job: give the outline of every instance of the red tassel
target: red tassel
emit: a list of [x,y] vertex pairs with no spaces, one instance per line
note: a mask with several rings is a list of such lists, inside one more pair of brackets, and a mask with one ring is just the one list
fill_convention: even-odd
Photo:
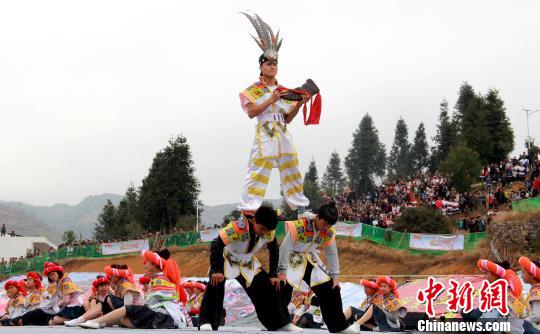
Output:
[[313,98],[310,102],[310,114],[306,121],[306,117],[307,111],[306,104],[304,104],[304,124],[307,125],[317,125],[319,124],[322,108],[322,99],[320,95],[321,94],[316,94],[314,101]]

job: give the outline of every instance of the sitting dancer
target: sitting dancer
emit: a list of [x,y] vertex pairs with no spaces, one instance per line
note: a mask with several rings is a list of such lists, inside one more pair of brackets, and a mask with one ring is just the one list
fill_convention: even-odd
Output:
[[[335,241],[335,231],[333,227],[338,217],[338,211],[333,201],[320,207],[317,215],[313,215],[313,220],[304,219],[286,222],[287,233],[280,247],[279,278],[286,285],[280,290],[287,305],[291,299],[293,289],[300,289],[302,281],[306,282],[318,298],[324,322],[331,333],[346,331],[356,332],[347,322],[344,315],[338,278],[339,274],[339,262],[337,248]],[[319,247],[324,251],[328,263],[327,268],[319,257],[318,252]]]
[[18,326],[22,315],[26,312],[25,303],[26,291],[25,291],[23,283],[18,281],[12,280],[8,280],[4,285],[9,300],[6,306],[6,313],[0,319],[0,326]]
[[478,309],[474,309],[468,313],[461,312],[462,316],[465,321],[478,321],[483,322],[496,320],[502,322],[510,322],[511,328],[511,332],[519,334],[524,333],[523,324],[523,320],[527,314],[527,306],[522,296],[523,286],[520,279],[514,271],[510,269],[510,265],[508,261],[504,261],[495,263],[481,258],[477,263],[478,267],[484,275],[486,280],[491,283],[495,282],[499,279],[505,279],[508,283],[507,303],[509,311],[508,315],[503,315],[496,309],[483,313]]
[[[43,300],[42,287],[42,276],[35,272],[29,272],[27,275],[26,284],[27,298],[26,296],[25,304],[26,312],[29,312],[39,308]],[[22,318],[20,323],[22,326]]]
[[[48,325],[50,320],[59,312],[58,302],[60,298],[58,291],[56,280],[51,280],[48,274],[47,267],[57,266],[56,264],[49,262],[44,262],[44,271],[43,276],[47,277],[48,283],[42,292],[42,300],[40,305],[24,314],[21,319],[22,321],[22,325],[29,326],[27,325],[38,326],[44,326]],[[63,269],[58,266],[58,276],[63,273]]]
[[[245,212],[239,220],[231,222],[219,231],[219,236],[211,242],[210,267],[210,280],[203,297],[199,318],[200,330],[204,331],[217,330],[222,320],[222,316],[225,287],[225,279],[235,279],[241,284],[253,303],[258,317],[264,327],[269,330],[292,331],[302,331],[291,323],[286,305],[275,288],[280,286],[277,277],[277,269],[279,258],[279,250],[274,231],[277,226],[278,220],[276,212],[270,207],[261,206],[254,215],[250,215]],[[269,252],[269,274],[264,271],[255,254],[266,245]]]
[[380,300],[377,300],[369,306],[365,312],[356,323],[356,325],[362,326],[367,324],[371,319],[377,327],[373,330],[392,332],[400,331],[401,327],[401,319],[404,318],[407,312],[399,298],[399,293],[397,287],[397,283],[391,278],[387,276],[379,276],[376,282],[379,287]]
[[[366,297],[362,302],[358,308],[353,307],[351,306],[344,309],[344,314],[349,324],[352,324],[359,320],[366,312],[371,305],[375,305],[380,307],[381,301],[381,295],[382,294],[378,293],[380,288],[376,281],[372,280],[367,280],[363,279],[359,282],[363,286]],[[360,328],[365,330],[374,328],[376,323],[372,322],[371,323],[367,323],[363,324],[368,328]]]
[[58,306],[60,307],[60,311],[55,315],[49,323],[49,325],[63,325],[65,321],[77,318],[85,313],[83,292],[69,277],[62,267],[54,263],[46,263],[46,266],[44,270],[44,276],[48,277],[49,281],[57,283],[57,294],[59,295]]
[[540,261],[532,261],[526,257],[519,257],[519,264],[521,265],[523,278],[524,282],[530,284],[531,286],[526,302],[527,302],[529,309],[528,315],[524,321],[523,326],[525,334],[540,334]]
[[169,250],[165,249],[157,253],[143,250],[141,254],[144,260],[144,265],[147,272],[151,276],[150,289],[144,300],[144,305],[137,305],[133,304],[124,306],[94,320],[90,320],[79,325],[80,327],[96,329],[114,325],[122,325],[129,328],[156,329],[165,329],[186,328],[187,321],[183,314],[183,307],[187,301],[187,297],[184,290],[181,285],[181,280],[180,271],[177,264],[171,256]]
[[200,308],[202,301],[203,296],[206,289],[206,285],[201,282],[195,281],[188,281],[183,283],[184,288],[188,296],[188,300],[187,309],[188,313],[191,318],[193,326],[198,328],[198,317],[200,313]]
[[317,296],[313,295],[309,297],[304,299],[304,304],[299,306],[296,311],[293,318],[292,323],[296,325],[301,328],[321,328],[324,324],[322,316],[319,302]]
[[96,318],[103,314],[106,314],[115,309],[112,299],[110,298],[113,294],[109,286],[109,277],[99,275],[92,283],[92,294],[90,298],[87,311],[79,317],[73,320],[65,321],[65,325],[69,327],[74,327],[88,320]]

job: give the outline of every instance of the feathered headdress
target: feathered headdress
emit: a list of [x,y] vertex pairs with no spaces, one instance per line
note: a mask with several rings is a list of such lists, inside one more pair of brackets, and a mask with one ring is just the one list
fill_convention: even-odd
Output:
[[257,32],[258,38],[250,34],[257,44],[261,49],[263,53],[259,60],[261,64],[268,60],[278,60],[278,53],[281,46],[282,41],[279,37],[279,31],[275,35],[269,25],[265,22],[256,14],[251,15],[242,11],[241,14],[245,15],[249,20],[252,24]]

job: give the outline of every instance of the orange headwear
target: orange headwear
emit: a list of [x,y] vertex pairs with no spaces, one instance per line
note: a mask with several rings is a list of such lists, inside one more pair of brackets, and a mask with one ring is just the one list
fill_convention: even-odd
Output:
[[13,286],[17,288],[18,292],[25,296],[26,296],[26,290],[25,290],[23,282],[21,281],[11,280],[7,280],[4,285],[4,289],[7,290],[11,287]]
[[194,281],[187,281],[182,283],[183,287],[186,288],[198,289],[205,292],[206,286],[202,283]]
[[98,286],[102,284],[107,284],[109,283],[109,279],[106,277],[101,277],[96,279],[92,282],[92,284],[94,289],[97,289]]
[[31,278],[34,280],[36,289],[39,290],[40,290],[42,286],[41,277],[38,273],[34,272],[28,272],[27,275],[27,279],[30,278]]
[[59,272],[64,273],[64,269],[60,266],[50,262],[45,262],[44,265],[44,269],[43,276],[47,276],[52,272]]
[[140,276],[138,282],[139,280],[139,284],[143,285],[145,284],[149,284],[150,282],[150,278],[147,276]]
[[110,266],[104,267],[104,271],[110,281],[110,277],[115,276],[115,277],[124,278],[131,282],[132,283],[134,283],[134,278],[131,269],[119,269],[113,268]]
[[391,278],[388,276],[379,276],[376,281],[376,282],[379,286],[383,283],[384,283],[388,285],[392,291],[392,292],[396,298],[399,298],[399,294],[396,281]]
[[368,280],[362,279],[361,278],[360,283],[361,285],[365,287],[370,288],[374,290],[379,290],[380,287],[376,282]]
[[522,295],[523,287],[522,283],[518,276],[513,270],[509,269],[505,269],[501,266],[493,262],[484,259],[480,259],[477,263],[479,269],[485,272],[490,272],[498,277],[506,280],[514,297],[518,298]]
[[175,260],[171,257],[166,260],[162,258],[158,254],[151,251],[144,250],[140,253],[145,262],[150,262],[157,266],[162,272],[171,282],[175,284],[177,293],[180,299],[184,303],[186,303],[188,299],[185,291],[182,285],[181,281],[181,277],[180,270]]
[[528,258],[523,256],[519,258],[519,263],[523,270],[527,271],[529,273],[537,279],[540,280],[540,268]]

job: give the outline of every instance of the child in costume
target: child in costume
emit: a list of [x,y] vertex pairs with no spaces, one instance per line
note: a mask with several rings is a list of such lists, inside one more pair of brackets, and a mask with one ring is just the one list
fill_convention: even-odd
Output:
[[34,272],[27,273],[26,286],[27,296],[25,302],[25,307],[27,312],[29,312],[39,308],[43,300],[42,283],[42,277],[38,273]]
[[368,323],[371,319],[377,327],[374,330],[386,331],[391,332],[400,331],[401,327],[401,319],[404,318],[407,312],[399,298],[399,294],[396,281],[387,276],[379,276],[376,281],[376,283],[379,287],[380,297],[376,297],[375,301],[369,306],[365,312],[355,324],[362,326]]
[[523,326],[525,334],[540,334],[540,261],[532,261],[526,257],[520,257],[519,260],[522,270],[522,277],[525,283],[532,284],[526,301],[529,312],[524,321]]
[[[58,304],[60,297],[56,280],[52,280],[49,277],[50,270],[46,269],[48,268],[57,270],[57,277],[63,274],[63,269],[55,263],[49,262],[45,262],[43,276],[48,278],[48,284],[41,292],[41,302],[38,306],[24,314],[21,319],[22,321],[22,325],[43,326],[48,325],[50,321],[60,310]],[[41,285],[41,279],[39,284]]]
[[[333,201],[320,207],[317,214],[311,219],[302,219],[286,222],[287,233],[280,247],[279,278],[285,285],[281,290],[282,296],[288,305],[294,289],[299,290],[303,280],[307,283],[318,298],[324,322],[328,326],[328,330],[332,333],[350,330],[356,332],[355,328],[350,328],[344,315],[338,278],[339,274],[339,262],[337,248],[335,241],[335,231],[333,227],[338,217],[338,211]],[[318,249],[322,249],[326,256],[327,262],[326,267],[318,255]]]
[[511,326],[511,333],[519,334],[524,333],[523,324],[523,320],[527,315],[528,310],[527,305],[522,295],[523,286],[520,279],[514,271],[510,269],[510,264],[506,261],[496,263],[485,259],[481,259],[477,261],[477,266],[484,275],[486,280],[491,283],[501,279],[506,280],[508,284],[507,303],[509,310],[508,315],[503,315],[496,309],[483,313],[479,309],[475,309],[468,313],[461,312],[464,320],[469,321],[480,321],[480,322],[496,320],[502,322],[509,322]]
[[[363,286],[366,297],[359,306],[359,308],[353,307],[348,307],[344,310],[344,314],[349,324],[353,324],[357,321],[366,313],[367,309],[373,305],[380,307],[381,303],[381,295],[379,292],[380,287],[375,280],[368,280],[363,279],[359,282]],[[365,330],[372,329],[377,325],[372,321],[363,325],[370,325],[365,328],[360,328]]]
[[[290,324],[290,319],[286,305],[276,289],[280,285],[277,276],[277,269],[279,258],[279,250],[275,236],[275,231],[278,221],[277,213],[271,208],[262,206],[253,215],[245,212],[239,220],[231,222],[219,231],[219,236],[211,242],[210,267],[210,281],[206,288],[200,309],[199,322],[201,331],[217,330],[221,322],[226,279],[235,279],[241,284],[253,303],[259,320],[266,329],[283,331],[302,330]],[[264,271],[255,254],[266,245],[269,251],[269,274]]]
[[166,248],[158,253],[147,251],[142,251],[141,255],[144,260],[146,270],[151,275],[150,290],[145,298],[144,305],[140,305],[130,304],[114,310],[107,314],[94,320],[90,320],[79,325],[80,327],[96,329],[119,324],[129,328],[156,329],[165,329],[186,328],[187,322],[184,316],[183,308],[187,300],[186,294],[181,284],[181,278],[178,266]]
[[202,299],[204,295],[204,291],[206,290],[206,285],[201,282],[195,281],[188,281],[183,283],[184,288],[188,296],[188,300],[187,309],[188,313],[191,318],[193,326],[198,328],[198,317],[200,313],[200,307],[202,303]]
[[4,288],[9,298],[8,304],[7,302],[6,307],[6,313],[0,319],[0,326],[18,326],[22,315],[26,312],[25,303],[26,291],[25,291],[23,283],[18,281],[13,280],[9,280],[4,284]]
[[115,309],[113,302],[109,297],[114,296],[109,286],[109,278],[105,276],[99,275],[92,283],[92,293],[87,306],[87,311],[79,317],[73,320],[65,321],[65,325],[69,327],[75,327],[87,320],[94,319],[103,314],[106,314]]
[[312,295],[309,297],[304,299],[304,304],[299,306],[296,311],[293,318],[292,323],[296,325],[301,328],[321,328],[324,324],[323,319],[321,313],[320,305],[317,296]]
[[57,283],[57,293],[59,297],[58,302],[58,306],[60,310],[52,319],[49,323],[51,325],[63,325],[65,321],[77,318],[85,313],[84,304],[84,298],[83,291],[70,279],[68,274],[64,273],[64,269],[60,266],[53,263],[49,263],[44,270],[44,276],[48,277],[49,281]]

